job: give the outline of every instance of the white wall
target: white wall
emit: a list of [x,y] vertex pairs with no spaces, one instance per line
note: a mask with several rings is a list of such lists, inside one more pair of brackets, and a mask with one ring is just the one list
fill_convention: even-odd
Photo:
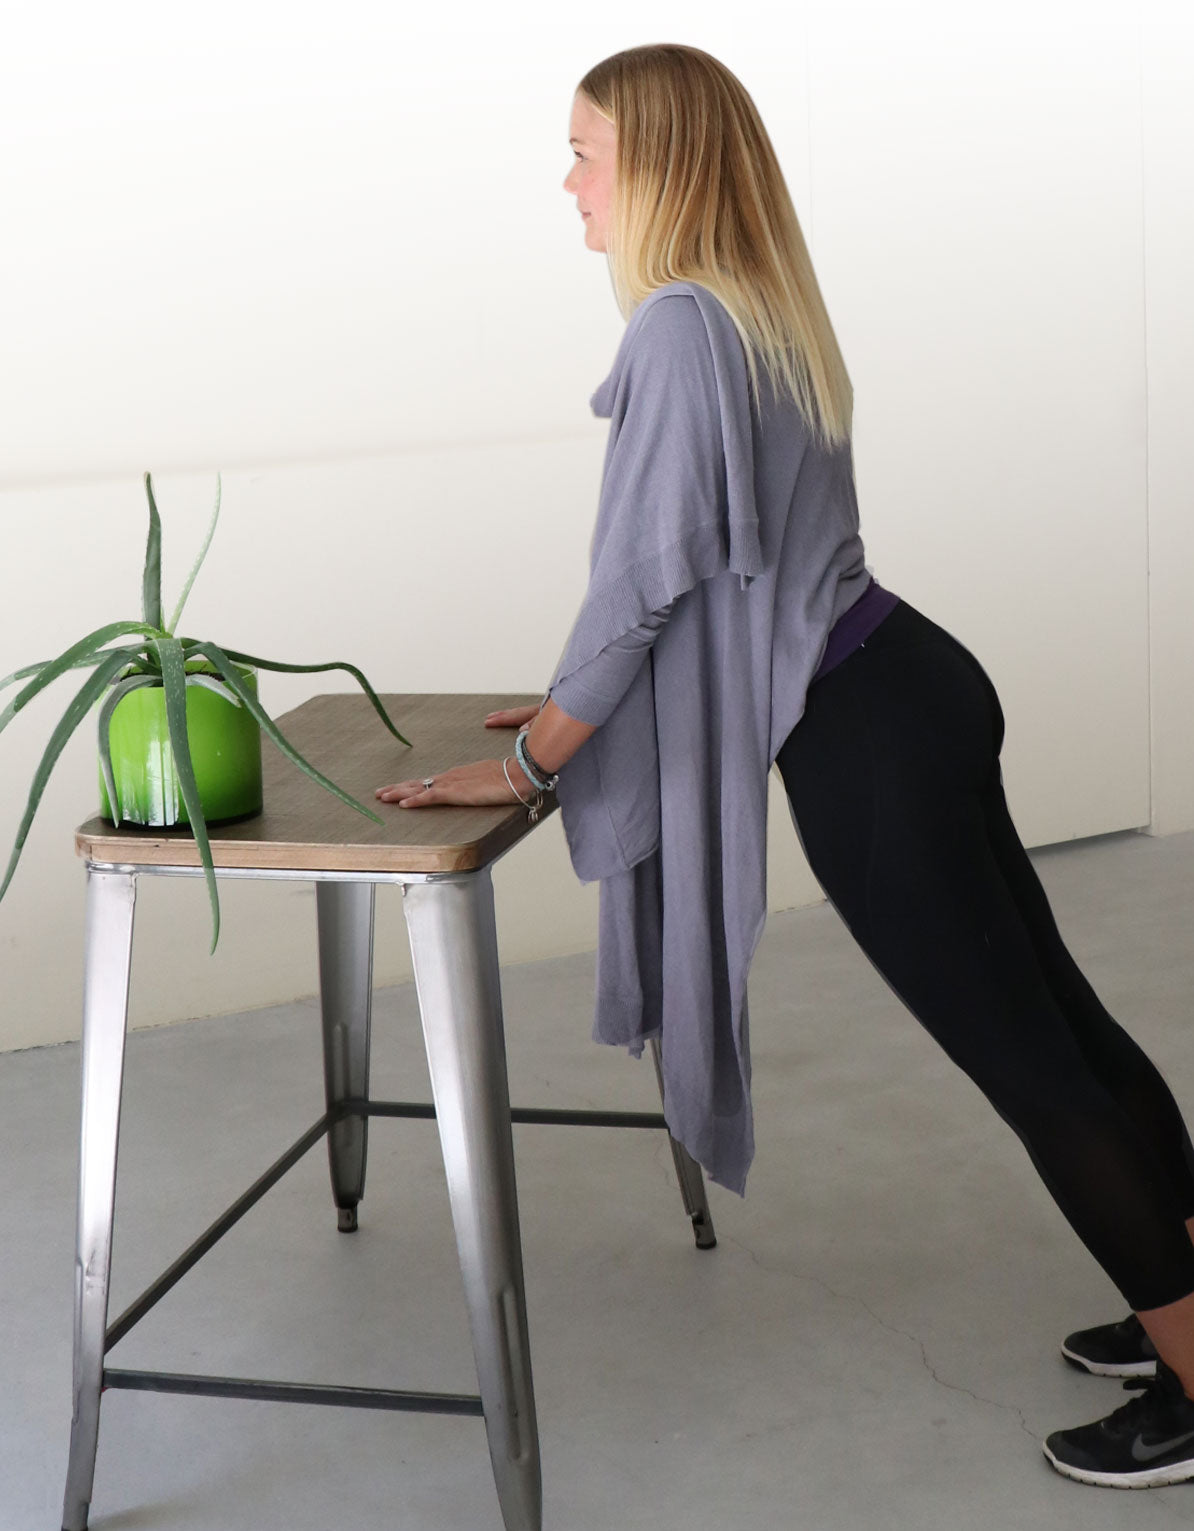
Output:
[[1194,596],[1191,591],[1194,553],[1194,307],[1191,297],[1191,273],[1194,269],[1194,129],[1191,82],[1194,77],[1194,7],[1172,3],[1153,3],[1146,12],[1142,66],[1142,93],[1145,153],[1143,254],[1149,387],[1148,438],[1151,621],[1152,831],[1165,834],[1194,828]]
[[[1194,825],[1188,558],[1190,338],[1189,107],[1171,40],[1177,9],[1129,4],[1014,4],[986,16],[944,4],[737,5],[610,2],[585,16],[540,1],[458,17],[372,3],[339,14],[309,5],[206,6],[183,26],[150,6],[39,8],[0,57],[0,486],[0,673],[49,654],[104,620],[137,615],[145,520],[139,473],[152,467],[165,526],[168,601],[204,528],[217,466],[225,473],[223,522],[183,624],[227,644],[294,661],[351,658],[385,691],[542,691],[581,597],[606,427],[587,408],[622,333],[603,259],[586,250],[573,201],[562,192],[571,89],[591,62],[638,41],[684,40],[720,55],[751,89],[780,153],[855,384],[859,491],[870,555],[880,577],[972,645],[998,683],[1010,723],[1005,768],[1013,809],[1030,844],[1136,825]],[[144,879],[139,897],[132,1008],[134,1025],[244,1008],[315,990],[312,887],[226,883],[220,949],[207,957],[207,900],[198,882]],[[83,884],[70,833],[96,806],[93,740],[80,731],[59,763],[0,917],[0,1048],[78,1035]],[[596,941],[596,888],[577,885],[555,817],[494,870],[504,961],[590,948]],[[10,845],[42,742],[70,690],[63,681],[16,720],[0,742],[0,853]],[[769,878],[772,908],[815,899],[773,775]],[[409,974],[399,896],[379,898],[378,982]],[[275,715],[339,679],[266,676],[262,695]]]

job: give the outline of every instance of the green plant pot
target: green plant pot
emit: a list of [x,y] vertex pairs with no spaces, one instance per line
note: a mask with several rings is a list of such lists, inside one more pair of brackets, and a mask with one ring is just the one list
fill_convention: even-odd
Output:
[[[207,825],[252,815],[262,809],[262,761],[260,727],[244,706],[237,706],[203,686],[186,687],[188,741],[201,805]],[[159,685],[131,690],[117,705],[110,720],[110,747],[114,781],[123,823],[162,827],[190,823],[177,776],[167,728],[164,691]],[[99,771],[102,816],[114,819],[101,767]],[[256,670],[237,666],[252,691],[257,691]],[[213,673],[214,667],[188,667],[188,673]]]

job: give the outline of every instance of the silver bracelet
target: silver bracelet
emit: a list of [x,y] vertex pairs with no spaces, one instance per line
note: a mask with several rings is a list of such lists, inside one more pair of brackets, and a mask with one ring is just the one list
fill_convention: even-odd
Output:
[[505,775],[508,785],[515,796],[524,806],[529,806],[528,800],[522,799],[513,784],[510,778],[507,766],[508,760],[514,757],[507,757],[502,761],[504,775]]
[[537,790],[533,801],[523,800],[514,788],[508,773],[507,762],[511,757],[506,757],[502,763],[507,782],[514,794],[522,804],[528,808],[528,821],[533,824],[537,822],[544,802],[543,791]]

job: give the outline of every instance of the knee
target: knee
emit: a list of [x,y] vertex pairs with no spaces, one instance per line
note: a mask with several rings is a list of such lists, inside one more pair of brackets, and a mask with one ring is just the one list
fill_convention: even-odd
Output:
[[1122,1113],[1116,1101],[1083,1063],[1060,1065],[1048,1060],[1013,1072],[1003,1069],[974,1080],[997,1112],[1024,1141],[1037,1145],[1054,1143],[1062,1147],[1117,1131]]

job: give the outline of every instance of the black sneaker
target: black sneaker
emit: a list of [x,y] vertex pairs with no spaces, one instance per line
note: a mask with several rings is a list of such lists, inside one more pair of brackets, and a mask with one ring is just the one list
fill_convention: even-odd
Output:
[[1143,1389],[1142,1393],[1097,1422],[1050,1435],[1042,1445],[1046,1457],[1059,1472],[1078,1481],[1107,1487],[1144,1488],[1194,1479],[1194,1401],[1188,1398],[1176,1373],[1158,1359],[1155,1379],[1133,1379],[1123,1384],[1125,1388]]
[[1132,1313],[1119,1323],[1104,1325],[1076,1332],[1067,1337],[1061,1347],[1062,1354],[1070,1361],[1096,1375],[1119,1377],[1151,1377],[1156,1375],[1157,1352],[1136,1315]]

